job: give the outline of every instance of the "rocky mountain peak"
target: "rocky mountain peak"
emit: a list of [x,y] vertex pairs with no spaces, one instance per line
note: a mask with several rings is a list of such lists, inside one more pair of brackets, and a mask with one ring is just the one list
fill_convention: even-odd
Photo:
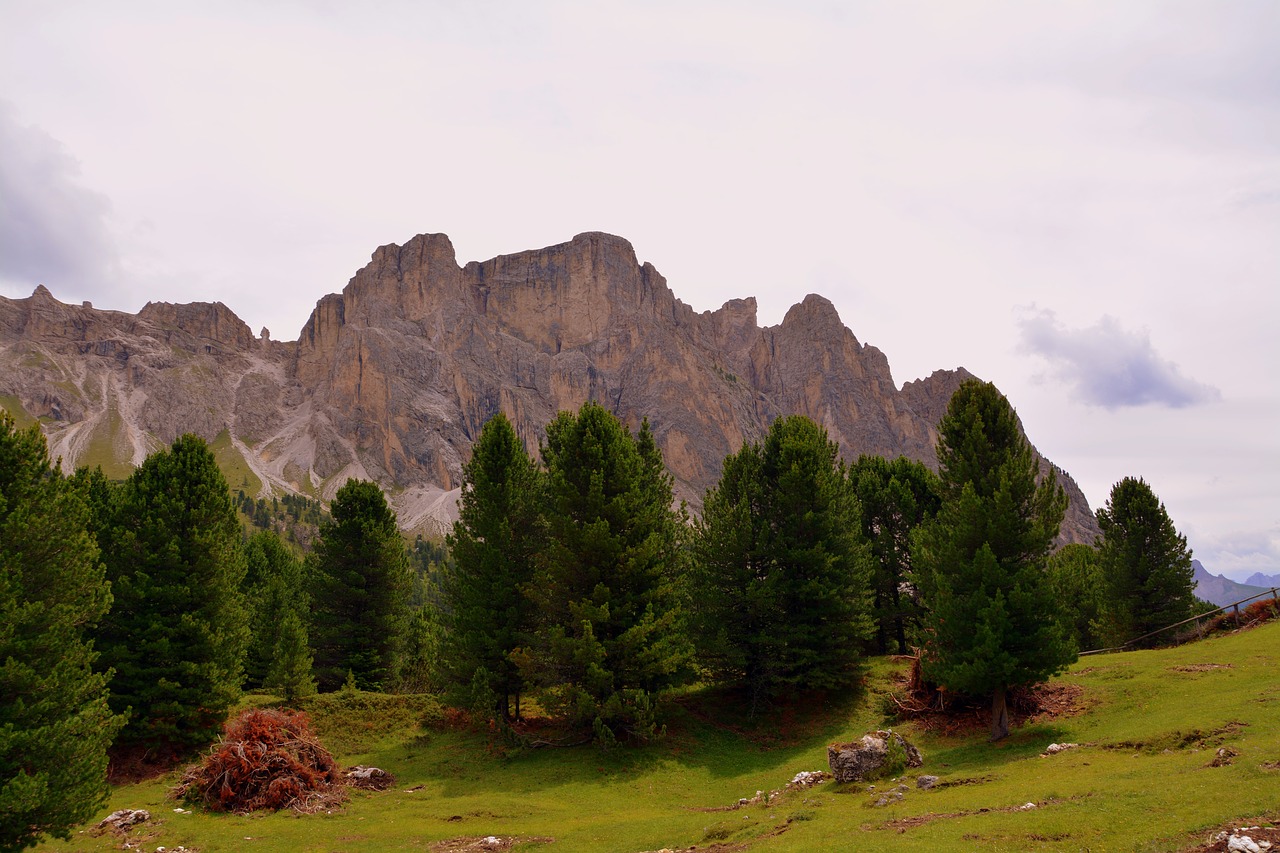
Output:
[[[775,327],[760,328],[755,298],[732,299],[717,310],[696,314],[675,296],[653,264],[639,262],[628,240],[590,231],[558,245],[459,264],[449,237],[434,233],[379,247],[340,293],[320,298],[296,343],[259,339],[222,303],[148,304],[137,316],[64,305],[41,287],[27,300],[0,299],[0,395],[41,420],[67,466],[92,457],[137,464],[148,450],[186,431],[227,439],[223,450],[243,460],[241,481],[230,484],[249,493],[292,490],[328,498],[350,476],[377,480],[390,492],[405,526],[443,529],[453,519],[462,467],[485,420],[501,410],[534,454],[553,415],[594,399],[635,429],[647,416],[682,497],[697,508],[726,455],[763,436],[777,416],[802,413],[823,424],[848,460],[862,453],[912,457],[935,467],[936,423],[967,371],[943,371],[896,389],[884,353],[859,343],[828,299],[810,294]],[[1065,541],[1091,541],[1097,530],[1087,503],[1075,488]]]

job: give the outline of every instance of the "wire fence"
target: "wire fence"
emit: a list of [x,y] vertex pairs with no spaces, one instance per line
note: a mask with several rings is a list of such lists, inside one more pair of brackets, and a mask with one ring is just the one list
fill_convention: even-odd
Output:
[[1176,628],[1214,616],[1233,608],[1235,615],[1239,616],[1241,606],[1256,600],[1263,600],[1269,597],[1274,601],[1280,599],[1277,588],[1272,588],[1269,592],[1265,591],[1230,604],[1224,605],[1213,610],[1205,612],[1130,640],[1120,646],[1080,652],[1079,657],[1103,653],[1129,650],[1136,644]]

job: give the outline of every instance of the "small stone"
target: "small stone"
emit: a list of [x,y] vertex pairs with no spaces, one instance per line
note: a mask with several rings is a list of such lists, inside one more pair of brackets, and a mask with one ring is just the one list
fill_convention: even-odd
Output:
[[1036,803],[1032,802],[1028,802],[1021,806],[1019,810],[1026,811],[1035,809],[1037,807]]
[[934,788],[938,783],[940,777],[933,775],[924,775],[917,778],[916,783],[918,788],[922,790],[926,790]]
[[1261,853],[1262,848],[1249,836],[1232,835],[1227,840],[1226,850],[1230,853]]

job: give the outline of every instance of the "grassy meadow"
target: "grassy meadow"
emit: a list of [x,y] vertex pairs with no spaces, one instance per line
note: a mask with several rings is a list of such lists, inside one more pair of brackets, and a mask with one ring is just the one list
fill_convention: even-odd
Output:
[[[783,851],[864,850],[1155,851],[1191,848],[1230,822],[1280,821],[1280,621],[1177,648],[1085,657],[1055,684],[1078,685],[1077,713],[1038,721],[1020,721],[1005,742],[989,744],[984,726],[954,733],[910,723],[896,727],[921,748],[926,763],[900,780],[909,787],[900,802],[874,805],[895,781],[784,791],[771,802],[733,808],[740,798],[781,789],[801,770],[827,770],[826,745],[887,726],[885,695],[907,664],[887,658],[870,662],[866,690],[840,707],[817,704],[751,720],[742,710],[735,726],[709,720],[704,710],[715,698],[694,692],[680,698],[666,738],[649,747],[602,751],[593,747],[506,750],[482,732],[449,722],[428,697],[384,697],[371,693],[326,700],[311,708],[318,732],[343,765],[373,764],[395,773],[397,785],[382,793],[354,791],[348,804],[328,814],[301,816],[288,812],[239,816],[201,811],[179,814],[166,795],[178,775],[114,789],[107,809],[146,808],[154,818],[123,837],[85,827],[68,842],[47,842],[40,851],[118,850],[126,840],[135,850],[250,851],[358,851],[483,849],[465,843],[488,835],[517,838],[516,850],[591,851],[719,850]],[[1075,742],[1082,746],[1047,758],[1039,756],[1050,743]],[[938,788],[918,791],[913,782],[920,773],[940,776]],[[1210,766],[1220,746],[1238,753],[1226,766]]]

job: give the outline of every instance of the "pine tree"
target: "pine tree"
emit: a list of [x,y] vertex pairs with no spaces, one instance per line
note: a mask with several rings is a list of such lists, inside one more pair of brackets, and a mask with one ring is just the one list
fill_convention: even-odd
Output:
[[591,724],[597,739],[606,743],[623,734],[641,740],[657,732],[656,703],[662,692],[688,678],[692,650],[684,627],[682,524],[672,505],[671,482],[655,459],[656,446],[641,448],[617,418],[595,403],[585,403],[577,414],[563,412],[549,425],[543,454],[547,467],[547,544],[539,556],[538,576],[529,588],[542,620],[536,674],[550,689],[545,698],[550,705],[578,721]]
[[464,469],[458,520],[447,542],[454,563],[444,581],[445,608],[449,616],[443,668],[453,693],[469,704],[487,704],[486,711],[505,721],[518,716],[523,680],[511,656],[516,649],[529,644],[533,613],[523,588],[533,579],[534,559],[541,545],[541,476],[508,419],[499,412],[485,424]]
[[1097,649],[1104,643],[1104,615],[1107,590],[1096,548],[1080,543],[1073,543],[1065,546],[1050,556],[1047,565],[1047,573],[1059,611],[1059,618],[1071,640],[1080,650]]
[[748,686],[754,701],[798,689],[828,689],[846,687],[858,679],[862,645],[871,634],[870,605],[871,554],[861,536],[857,503],[847,485],[836,447],[820,426],[800,415],[776,420],[762,446],[748,445],[725,461],[721,483],[708,493],[695,547],[695,596],[704,664],[722,680],[738,681]]
[[1195,604],[1192,556],[1184,536],[1178,533],[1165,508],[1145,481],[1127,477],[1114,486],[1105,507],[1096,513],[1103,534],[1099,556],[1101,571],[1108,585],[1110,610],[1109,629],[1115,643],[1128,642],[1192,616]]
[[310,565],[313,603],[311,633],[317,679],[322,690],[336,690],[351,671],[360,689],[377,690],[392,686],[396,678],[409,618],[408,599],[412,591],[413,578],[394,514],[376,483],[351,479],[338,490],[330,509],[332,520],[322,524]]
[[0,411],[0,851],[17,851],[36,844],[44,834],[69,839],[69,828],[89,818],[107,800],[107,749],[125,719],[111,713],[107,702],[109,673],[94,673],[95,653],[83,630],[107,612],[111,599],[96,543],[88,528],[89,518],[84,495],[50,465],[45,439],[37,426],[18,431],[10,414]]
[[1008,736],[1007,691],[1011,686],[1035,684],[1063,670],[1076,656],[1057,619],[1052,590],[1045,573],[1045,563],[1065,512],[1066,497],[1051,473],[1041,484],[1036,484],[1037,462],[1022,433],[1014,410],[992,384],[970,380],[957,389],[939,426],[938,452],[943,502],[937,517],[917,528],[912,544],[925,608],[925,643],[922,666],[925,676],[956,692],[992,696],[992,740]]
[[245,542],[246,572],[244,587],[249,607],[251,636],[245,666],[245,677],[248,684],[281,689],[289,701],[315,692],[311,673],[312,662],[306,626],[309,615],[309,597],[305,588],[302,563],[273,531],[257,531]]
[[248,614],[241,590],[245,567],[241,534],[227,486],[205,441],[194,435],[183,435],[166,451],[154,453],[129,477],[112,503],[110,520],[99,525],[108,576],[116,599],[99,632],[103,666],[116,669],[111,688],[113,709],[132,711],[121,741],[177,752],[212,741],[239,693],[248,634]]
[[937,513],[941,501],[938,477],[921,463],[900,456],[891,461],[881,457],[863,455],[849,470],[849,482],[860,503],[863,534],[870,544],[876,564],[873,586],[875,593],[874,616],[876,624],[876,642],[880,654],[888,654],[894,644],[900,655],[908,652],[908,627],[918,625],[918,607],[910,586],[914,576],[910,546],[911,531]]

